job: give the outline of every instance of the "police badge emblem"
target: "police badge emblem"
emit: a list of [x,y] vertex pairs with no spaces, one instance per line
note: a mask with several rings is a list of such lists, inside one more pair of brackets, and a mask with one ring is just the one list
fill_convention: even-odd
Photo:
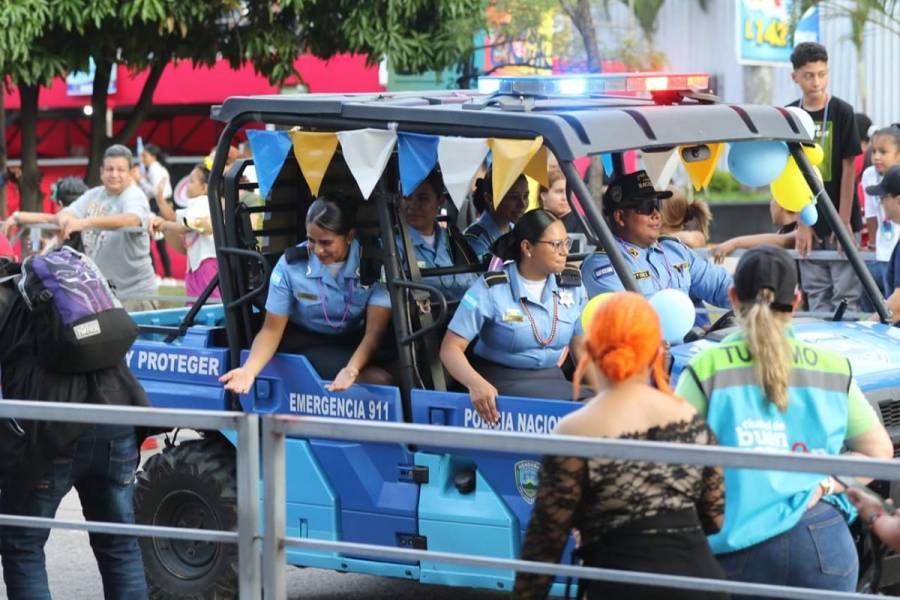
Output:
[[514,471],[516,487],[520,495],[526,503],[533,504],[537,494],[539,480],[540,462],[532,460],[522,460],[514,464]]
[[574,305],[574,296],[572,290],[562,290],[559,295],[559,301],[562,306],[568,307]]

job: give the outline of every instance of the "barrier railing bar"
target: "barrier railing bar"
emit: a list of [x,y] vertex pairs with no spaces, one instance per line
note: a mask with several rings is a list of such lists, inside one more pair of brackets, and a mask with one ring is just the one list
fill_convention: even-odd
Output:
[[264,573],[263,580],[263,592],[265,598],[286,598],[286,555],[283,535],[286,525],[285,458],[285,435],[276,427],[277,420],[265,416],[262,420],[262,437],[264,452],[264,535],[262,557]]
[[271,417],[272,429],[286,435],[315,438],[346,439],[365,442],[396,443],[531,454],[610,458],[626,460],[651,460],[671,464],[685,464],[860,476],[900,481],[900,463],[889,460],[764,451],[716,446],[712,447],[687,444],[555,435],[545,435],[405,423],[363,422],[321,417],[296,417],[279,415]]
[[[813,250],[805,257],[801,257],[794,249],[787,249],[792,258],[799,260],[809,259],[814,260],[847,260],[846,255],[835,250]],[[705,248],[692,249],[696,255],[704,258],[711,259],[715,249]],[[872,261],[876,260],[876,253],[871,251],[862,251],[858,253],[861,259],[865,261]],[[736,249],[728,254],[726,258],[737,258],[744,254],[748,250],[744,249]]]
[[38,528],[43,529],[61,529],[85,531],[115,535],[123,535],[143,537],[160,537],[172,539],[219,542],[233,544],[239,543],[240,537],[238,532],[219,530],[187,528],[89,521],[80,521],[62,520],[46,517],[29,517],[0,513],[0,525],[6,526]]
[[174,409],[71,403],[57,403],[4,399],[0,404],[0,416],[25,420],[58,421],[93,424],[126,424],[150,427],[178,427],[202,430],[219,429],[237,430],[242,419],[248,416],[243,412],[193,410],[189,409]]
[[[852,599],[863,600],[872,597],[861,594],[829,591],[817,589],[760,584],[634,571],[624,571],[594,567],[573,566],[538,562],[467,555],[434,551],[415,550],[349,542],[340,542],[307,538],[283,538],[284,545],[339,553],[409,561],[428,561],[558,576],[701,591],[727,592],[778,598],[793,598],[805,600],[817,600],[826,599],[843,600]],[[278,568],[284,571],[284,563],[278,563]]]
[[245,418],[239,419],[237,431],[238,442],[236,451],[237,459],[237,493],[238,531],[239,539],[244,542],[238,545],[239,556],[239,597],[243,600],[261,600],[261,566],[259,550],[261,543],[259,527],[259,467],[260,463],[259,418],[254,414],[247,414]]

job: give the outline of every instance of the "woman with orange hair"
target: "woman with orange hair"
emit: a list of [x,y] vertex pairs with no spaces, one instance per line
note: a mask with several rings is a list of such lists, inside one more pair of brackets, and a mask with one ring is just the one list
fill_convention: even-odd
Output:
[[[724,498],[722,469],[690,465],[657,464],[653,462],[546,456],[543,460],[538,494],[521,554],[523,560],[558,562],[573,526],[580,531],[582,545],[576,552],[587,566],[723,579],[723,574],[711,552],[704,534],[718,531],[722,521]],[[692,406],[672,393],[664,366],[660,321],[646,298],[630,291],[613,294],[598,307],[587,332],[586,351],[576,371],[576,383],[587,369],[597,369],[607,382],[606,388],[582,407],[561,420],[554,432],[566,435],[715,445],[716,438]],[[579,597],[644,599],[720,599],[728,595],[596,581],[582,582]],[[514,597],[518,599],[545,598],[552,582],[551,577],[519,572],[515,582]]]

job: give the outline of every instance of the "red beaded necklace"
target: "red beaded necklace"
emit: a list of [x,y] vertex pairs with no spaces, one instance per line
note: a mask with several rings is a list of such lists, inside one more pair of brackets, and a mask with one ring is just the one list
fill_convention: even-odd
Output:
[[553,313],[551,329],[548,339],[544,339],[541,335],[535,320],[528,306],[525,298],[520,298],[520,302],[529,321],[536,341],[543,347],[549,346],[554,340],[556,336],[559,317],[558,312],[558,296],[553,293]]

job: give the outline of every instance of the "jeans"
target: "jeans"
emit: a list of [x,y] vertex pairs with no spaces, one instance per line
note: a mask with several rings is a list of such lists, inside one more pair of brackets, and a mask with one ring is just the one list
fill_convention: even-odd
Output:
[[[812,588],[851,592],[855,590],[858,576],[858,557],[849,529],[842,514],[828,503],[820,502],[808,511],[794,528],[782,534],[741,551],[717,556],[727,579],[737,581]],[[749,600],[756,597],[734,595],[733,600]]]
[[[90,428],[74,442],[74,457],[54,459],[52,467],[39,481],[21,505],[11,507],[6,494],[0,495],[0,510],[5,513],[29,516],[54,517],[62,498],[75,486],[80,498],[84,517],[89,520],[134,524],[133,495],[134,478],[138,460],[138,450],[134,434],[113,439],[97,437],[95,429]],[[44,549],[50,530],[3,526],[0,530],[0,555],[2,559],[3,575],[10,600],[43,600],[51,598],[48,585]],[[148,598],[148,593],[140,550],[136,537],[90,533],[89,538],[103,582],[104,596],[107,600],[142,600]]]

